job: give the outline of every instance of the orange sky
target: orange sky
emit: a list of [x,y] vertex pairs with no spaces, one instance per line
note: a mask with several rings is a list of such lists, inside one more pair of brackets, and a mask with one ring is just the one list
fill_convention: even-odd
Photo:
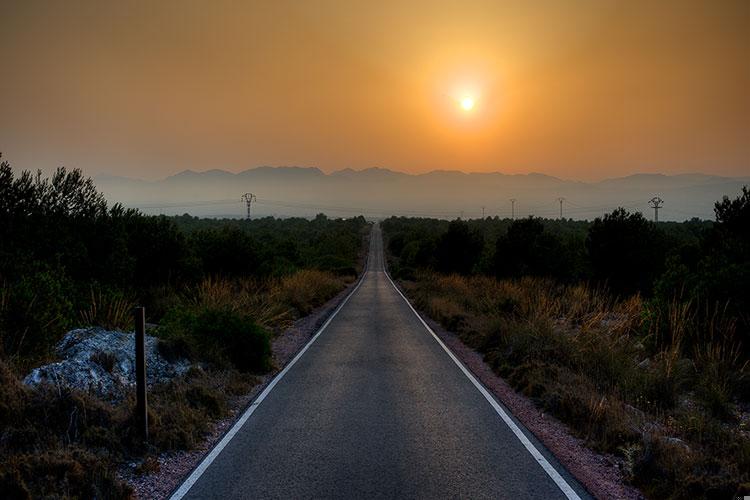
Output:
[[[409,172],[449,169],[519,173],[538,171],[561,177],[588,180],[640,172],[700,172],[750,176],[750,0],[613,1],[599,0],[389,2],[322,1],[212,2],[53,2],[4,0],[0,7],[0,152],[18,168],[80,167],[90,174],[102,172],[149,178],[162,177],[183,169],[222,168],[235,171],[259,165],[317,166],[325,170],[379,166]],[[469,94],[477,101],[472,112],[462,111],[456,101]]]

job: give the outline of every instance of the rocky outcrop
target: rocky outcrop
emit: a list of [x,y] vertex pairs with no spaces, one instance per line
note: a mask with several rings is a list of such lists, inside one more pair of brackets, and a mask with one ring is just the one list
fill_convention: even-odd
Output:
[[[47,383],[60,387],[67,387],[91,392],[105,399],[114,400],[120,399],[128,391],[132,391],[135,383],[135,335],[131,332],[111,331],[95,327],[70,330],[56,346],[56,351],[61,361],[36,368],[24,378],[24,383],[30,386],[36,386]],[[162,382],[183,374],[189,369],[190,363],[184,360],[170,362],[158,352],[158,338],[147,335],[145,341],[147,380],[149,385]]]

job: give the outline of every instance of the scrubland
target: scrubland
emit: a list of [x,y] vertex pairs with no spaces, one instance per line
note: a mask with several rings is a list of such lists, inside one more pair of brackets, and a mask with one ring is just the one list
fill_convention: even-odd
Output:
[[663,310],[654,310],[638,296],[616,301],[603,291],[583,285],[558,285],[549,279],[525,278],[515,280],[423,273],[413,282],[405,282],[407,293],[422,311],[459,335],[463,342],[481,352],[493,369],[519,391],[532,398],[543,409],[563,421],[592,448],[619,456],[627,478],[652,498],[729,497],[750,480],[750,434],[747,428],[750,390],[749,367],[735,339],[735,325],[720,309],[712,311],[705,322],[697,321],[696,304],[671,303]]
[[492,369],[544,411],[555,416],[591,448],[614,456],[628,482],[641,490],[648,498],[725,498],[750,493],[750,322],[750,192],[745,189],[738,198],[720,200],[716,205],[716,220],[654,224],[621,208],[592,222],[530,219],[513,221],[490,218],[470,221],[391,218],[383,222],[390,269],[417,307],[482,355]]
[[[151,217],[107,203],[90,180],[77,171],[58,170],[49,180],[25,171],[16,177],[6,162],[0,165],[0,496],[8,498],[129,498],[133,491],[118,477],[117,470],[130,464],[136,474],[155,472],[159,453],[193,448],[202,441],[214,421],[220,418],[267,373],[274,369],[270,341],[296,320],[330,300],[356,277],[368,227],[363,218],[329,219],[322,215],[314,219],[205,220],[192,217]],[[31,388],[21,382],[31,368],[56,360],[55,345],[70,328],[92,326],[132,331],[132,308],[138,304],[146,307],[149,334],[158,337],[162,356],[190,360],[193,366],[185,375],[149,388],[149,442],[138,436],[133,419],[134,395],[114,403],[60,384]],[[113,363],[103,353],[96,361],[105,368]]]

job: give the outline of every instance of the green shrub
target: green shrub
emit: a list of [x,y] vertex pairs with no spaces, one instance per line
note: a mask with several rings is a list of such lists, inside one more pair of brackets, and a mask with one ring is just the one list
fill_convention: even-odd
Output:
[[159,330],[159,334],[163,337],[162,352],[171,357],[182,355],[191,359],[207,361],[220,367],[233,367],[243,372],[251,372],[260,373],[268,371],[271,367],[270,335],[250,318],[228,309],[207,307],[197,308],[183,308],[173,310],[168,314]]
[[75,316],[73,306],[70,299],[73,289],[71,282],[60,271],[40,271],[29,274],[7,289],[7,296],[0,320],[0,335],[2,335],[2,351],[7,355],[31,362],[49,355],[56,343],[73,323]]

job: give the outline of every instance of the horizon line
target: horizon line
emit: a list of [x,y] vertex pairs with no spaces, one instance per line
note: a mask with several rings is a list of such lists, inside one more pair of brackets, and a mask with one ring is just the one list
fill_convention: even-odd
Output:
[[489,171],[464,171],[456,169],[435,169],[423,172],[413,173],[380,166],[357,168],[347,167],[327,172],[317,166],[281,165],[258,165],[237,171],[220,168],[211,168],[203,170],[183,169],[162,177],[152,179],[102,172],[91,175],[92,178],[118,178],[146,182],[160,182],[184,174],[194,174],[199,175],[214,172],[237,176],[245,173],[262,169],[285,170],[283,169],[311,170],[316,171],[327,177],[346,172],[361,173],[369,171],[382,171],[412,177],[419,177],[439,173],[444,173],[466,175],[497,175],[511,177],[519,177],[540,176],[565,182],[571,182],[585,184],[594,184],[614,180],[625,179],[638,176],[663,177],[700,176],[731,180],[750,180],[750,176],[731,176],[712,174],[696,171],[689,171],[677,173],[666,173],[637,171],[631,174],[612,177],[607,177],[597,180],[585,180],[570,178],[564,178],[538,171],[531,171],[524,173],[507,173],[499,170]]

